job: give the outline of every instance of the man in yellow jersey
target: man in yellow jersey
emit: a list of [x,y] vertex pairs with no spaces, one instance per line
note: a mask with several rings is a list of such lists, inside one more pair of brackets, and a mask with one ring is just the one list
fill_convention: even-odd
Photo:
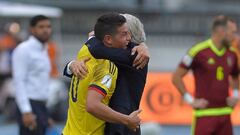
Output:
[[[63,131],[63,135],[103,135],[104,133],[105,121],[115,123],[119,123],[127,125],[131,129],[135,131],[138,127],[140,123],[140,119],[138,116],[141,110],[134,111],[129,115],[125,115],[117,112],[108,107],[109,100],[114,92],[117,78],[118,70],[114,64],[108,60],[100,59],[96,59],[92,56],[87,47],[88,43],[86,43],[80,50],[78,55],[78,59],[82,59],[91,58],[86,64],[89,73],[87,75],[84,79],[80,80],[75,76],[72,77],[70,89],[69,94],[69,103],[68,118],[65,127]],[[97,38],[103,42],[105,46],[117,48],[127,48],[128,43],[130,40],[130,36],[128,32],[128,28],[126,24],[126,19],[122,16],[117,13],[111,13],[100,16],[97,21],[94,28],[96,38]]]
[[[183,96],[184,98],[194,109],[195,122],[193,124],[193,128],[192,133],[195,135],[233,135],[232,125],[230,116],[232,109],[236,104],[239,98],[238,93],[239,83],[238,76],[239,72],[238,70],[237,57],[234,51],[230,46],[230,45],[234,38],[235,34],[237,30],[237,26],[235,21],[225,16],[217,16],[214,20],[212,26],[212,34],[211,38],[196,45],[189,49],[188,53],[184,56],[179,66],[173,76],[173,82],[176,87]],[[185,86],[183,82],[183,78],[187,73],[189,69],[192,69],[195,81],[195,99],[188,93]],[[229,96],[229,79],[230,75],[232,77],[233,87],[233,96]]]

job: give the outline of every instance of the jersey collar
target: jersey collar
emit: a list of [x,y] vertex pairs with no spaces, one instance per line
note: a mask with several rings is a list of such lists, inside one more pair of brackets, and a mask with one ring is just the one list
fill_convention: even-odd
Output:
[[216,47],[213,42],[212,39],[209,39],[208,42],[210,46],[210,49],[218,56],[223,56],[225,54],[226,50],[226,48],[225,47],[220,50],[217,48]]

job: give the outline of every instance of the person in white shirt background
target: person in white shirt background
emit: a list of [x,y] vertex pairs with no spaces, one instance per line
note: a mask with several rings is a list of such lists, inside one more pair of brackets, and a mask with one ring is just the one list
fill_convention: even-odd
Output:
[[47,42],[51,36],[52,31],[50,19],[47,17],[42,15],[38,15],[33,17],[30,21],[30,29],[31,35],[28,40],[25,41],[18,45],[14,51],[12,60],[13,66],[13,79],[14,85],[16,92],[16,100],[18,108],[18,115],[19,135],[44,135],[46,131],[48,124],[48,115],[46,105],[46,101],[48,96],[49,86],[50,72],[51,68],[49,58],[47,51]]

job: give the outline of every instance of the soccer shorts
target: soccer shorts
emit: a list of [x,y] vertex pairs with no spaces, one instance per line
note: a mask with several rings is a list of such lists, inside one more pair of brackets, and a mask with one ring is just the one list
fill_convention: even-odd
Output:
[[232,126],[230,115],[224,115],[220,116],[208,116],[200,117],[196,118],[194,123],[193,124],[192,130],[193,135],[233,135],[233,131]]

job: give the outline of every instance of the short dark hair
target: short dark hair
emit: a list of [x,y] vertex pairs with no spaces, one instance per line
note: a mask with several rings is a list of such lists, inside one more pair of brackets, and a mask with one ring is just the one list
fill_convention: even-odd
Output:
[[32,17],[30,21],[30,25],[31,27],[35,27],[39,21],[45,20],[49,20],[49,18],[43,15],[37,15],[33,17]]
[[103,15],[98,18],[94,28],[95,37],[100,40],[102,41],[105,35],[114,35],[116,32],[118,27],[122,26],[122,25],[127,22],[126,21],[125,17],[121,15],[118,13],[108,13]]
[[212,31],[216,30],[216,28],[221,27],[226,27],[228,22],[230,21],[231,22],[236,23],[236,22],[233,18],[223,15],[218,15],[220,16],[216,16],[213,21],[212,26]]

